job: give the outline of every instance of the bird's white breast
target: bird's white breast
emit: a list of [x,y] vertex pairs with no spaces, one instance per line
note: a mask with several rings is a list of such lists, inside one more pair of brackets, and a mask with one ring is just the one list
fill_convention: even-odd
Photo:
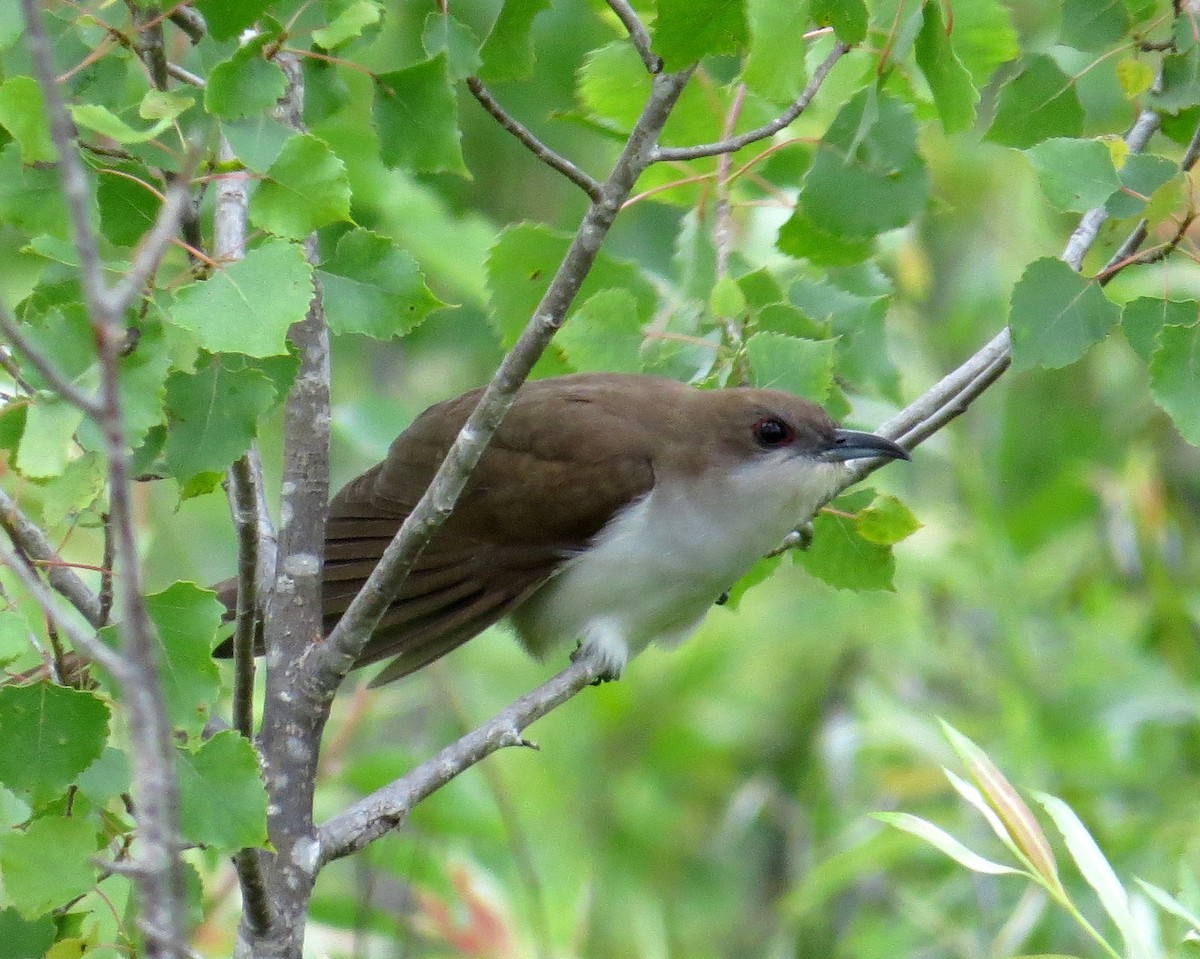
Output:
[[782,455],[768,457],[717,475],[662,479],[650,493],[618,513],[597,536],[589,549],[568,561],[551,581],[510,616],[520,639],[533,655],[543,656],[560,644],[581,641],[585,653],[598,659],[610,675],[619,675],[628,659],[654,641],[670,645],[683,641],[697,628],[716,599],[832,494],[843,471],[841,465]]

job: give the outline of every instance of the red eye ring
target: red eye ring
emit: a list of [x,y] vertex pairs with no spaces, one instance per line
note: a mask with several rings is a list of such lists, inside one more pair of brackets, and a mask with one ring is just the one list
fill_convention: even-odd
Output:
[[753,435],[760,446],[766,449],[779,448],[791,444],[795,438],[795,432],[791,425],[776,416],[763,417],[752,426]]

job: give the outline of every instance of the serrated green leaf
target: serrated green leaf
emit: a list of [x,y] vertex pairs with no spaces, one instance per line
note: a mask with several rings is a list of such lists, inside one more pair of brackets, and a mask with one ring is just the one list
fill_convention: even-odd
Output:
[[97,198],[101,219],[101,225],[105,238],[119,246],[134,246],[154,223],[161,204],[149,185],[129,180],[128,175],[136,175],[133,168],[126,170],[118,167],[114,173],[107,168],[103,168],[97,182]]
[[[510,227],[503,231],[490,251],[486,265],[492,310],[489,319],[499,336],[504,349],[511,347],[534,313],[571,242],[570,235],[553,231],[546,227],[526,223]],[[643,325],[651,319],[657,300],[655,289],[634,264],[617,260],[601,250],[575,302],[582,303],[601,290],[612,288],[626,289],[635,301],[637,318]]]
[[25,919],[34,919],[88,891],[95,884],[96,870],[90,861],[100,847],[95,830],[86,817],[66,818],[58,816],[47,816],[33,820],[23,832],[14,831],[0,837],[0,872],[4,877],[5,897]]
[[44,488],[42,498],[42,515],[46,526],[52,528],[63,522],[71,515],[90,507],[100,496],[104,490],[107,471],[104,459],[97,452],[89,452],[70,461],[60,475],[51,479]]
[[916,125],[909,107],[871,87],[858,93],[843,106],[822,140],[799,198],[806,215],[820,231],[851,239],[863,239],[906,225],[924,206],[929,194],[929,176],[916,148]]
[[746,354],[752,368],[752,383],[757,387],[783,390],[821,404],[827,400],[833,384],[833,364],[835,341],[831,339],[821,340],[802,339],[773,332],[761,332],[753,335],[745,343]]
[[66,467],[73,443],[73,437],[83,419],[83,414],[78,408],[49,394],[44,394],[36,399],[27,410],[25,427],[18,450],[16,465],[21,474],[33,478],[47,478],[60,474]]
[[535,58],[531,33],[533,22],[537,15],[551,6],[550,0],[504,0],[501,10],[480,51],[482,66],[479,74],[487,81],[509,81],[526,80],[532,77]]
[[205,91],[205,109],[210,114],[230,121],[250,117],[269,111],[286,92],[286,78],[278,64],[263,57],[263,49],[273,39],[266,35],[257,37],[240,48],[228,59],[218,64],[210,71]]
[[421,323],[429,313],[445,305],[426,286],[418,265],[411,255],[387,238],[363,229],[355,229],[345,234],[339,241],[334,255],[318,269],[317,274],[322,283],[326,316],[331,331],[338,333],[355,332],[383,339],[405,335]]
[[1064,211],[1083,212],[1102,205],[1121,185],[1110,152],[1105,144],[1094,139],[1051,138],[1025,151],[1038,174],[1040,185],[1048,200],[1057,208]]
[[[793,553],[797,561],[813,576],[838,589],[867,590],[892,590],[895,564],[891,549],[865,540],[858,534],[853,517],[846,517],[823,511],[813,518],[814,535],[812,544],[807,550]],[[834,505],[839,509],[844,505],[842,501]]]
[[224,121],[222,131],[237,161],[253,172],[265,173],[279,156],[287,142],[295,135],[295,131],[275,117],[265,113],[260,113],[241,120]]
[[198,362],[194,373],[177,371],[168,379],[166,405],[171,421],[163,456],[169,473],[183,483],[202,473],[221,473],[247,450],[256,433],[258,418],[272,406],[276,397],[275,385],[258,369],[247,367],[242,357],[205,354]]
[[1122,314],[1122,330],[1133,350],[1148,364],[1158,346],[1158,335],[1164,326],[1186,326],[1195,324],[1200,317],[1200,301],[1192,300],[1177,301],[1156,297],[1140,297],[1129,302],[1124,306]]
[[1120,308],[1106,297],[1098,284],[1083,277],[1057,258],[1045,257],[1031,263],[1013,290],[1009,321],[1012,337],[1013,367],[1018,371],[1038,366],[1058,368],[1078,360],[1090,346],[1104,338],[1120,320]]
[[224,266],[206,280],[193,283],[178,291],[172,319],[175,324],[198,334],[202,346],[211,352],[239,352],[258,357],[285,353],[287,328],[304,318],[313,295],[312,270],[300,245],[281,239],[271,239],[248,252],[244,259]]
[[61,795],[99,755],[107,740],[110,714],[108,705],[91,693],[43,682],[22,686],[11,685],[0,687],[0,715],[5,719],[0,725],[0,782],[37,807]]
[[1151,392],[1158,405],[1169,414],[1181,435],[1194,446],[1200,446],[1200,323],[1187,326],[1165,326],[1159,334],[1159,345],[1150,362],[1150,374]]
[[570,321],[557,334],[554,342],[562,350],[573,369],[582,372],[594,371],[639,372],[642,367],[640,351],[643,340],[642,326],[634,297],[625,289],[606,289],[596,293],[583,302]]
[[984,139],[1020,149],[1025,149],[1051,137],[1078,137],[1083,127],[1084,112],[1072,81],[1048,55],[1035,55],[1028,58],[1021,73],[1003,85],[999,94],[995,118]]
[[867,10],[863,0],[812,0],[812,19],[820,26],[832,26],[838,38],[845,43],[852,45],[858,44],[865,38],[868,22]]
[[324,142],[309,134],[298,134],[289,140],[258,186],[249,204],[249,218],[252,223],[268,232],[300,240],[321,227],[350,218],[351,187],[345,164]]
[[1119,173],[1122,189],[1111,197],[1105,205],[1107,212],[1114,217],[1128,217],[1142,214],[1148,199],[1160,188],[1179,175],[1181,171],[1176,163],[1164,157],[1148,154],[1133,154],[1127,158]]
[[806,74],[804,57],[797,55],[809,17],[808,3],[803,0],[782,4],[774,0],[746,0],[746,14],[749,30],[749,48],[742,74],[742,81],[756,94],[774,103],[792,101],[803,87]]
[[1021,54],[1017,32],[1013,25],[1011,12],[1003,0],[975,0],[968,4],[955,4],[952,38],[955,51],[970,73],[976,87],[981,88],[987,83],[998,66],[1016,59]]
[[915,44],[915,58],[930,87],[944,129],[950,134],[970,128],[975,118],[975,106],[979,98],[969,72],[956,55],[942,18],[941,3],[936,0],[924,4],[922,27]]
[[1109,46],[1125,39],[1129,19],[1124,0],[1064,0],[1062,12],[1062,29],[1060,35],[1060,43],[1086,51]]
[[[118,359],[119,392],[125,429],[125,440],[133,449],[141,444],[149,430],[165,421],[164,407],[167,374],[172,362],[171,346],[166,331],[161,323],[149,321],[144,326],[130,332],[135,345]],[[86,449],[100,451],[104,449],[104,438],[101,430],[94,420],[85,419],[78,430],[79,441]]]
[[471,28],[448,13],[431,12],[426,19],[422,35],[422,45],[427,57],[434,57],[440,54],[445,54],[449,74],[452,79],[459,80],[478,72],[481,64],[479,39]]
[[974,872],[989,875],[1025,874],[1021,870],[994,862],[972,851],[943,829],[924,819],[902,812],[875,812],[873,817],[887,824],[916,836],[933,846],[964,867]]
[[1200,43],[1180,53],[1168,55],[1163,58],[1159,88],[1147,97],[1149,107],[1171,113],[1176,113],[1200,104]]
[[158,136],[172,124],[172,118],[161,119],[148,128],[140,130],[130,126],[115,114],[99,104],[78,104],[68,106],[71,116],[76,125],[123,144],[137,144],[144,143]]
[[338,14],[327,26],[313,31],[312,37],[315,44],[328,51],[332,51],[354,39],[361,37],[368,28],[380,22],[383,17],[383,6],[376,0],[356,0]]
[[775,247],[785,254],[798,259],[806,259],[818,266],[843,266],[861,262],[869,258],[875,249],[874,237],[856,238],[847,238],[823,231],[808,217],[804,209],[798,205],[791,216],[780,228]]
[[738,278],[738,283],[745,297],[749,308],[756,311],[768,305],[782,302],[785,298],[782,287],[768,268],[764,267],[750,273],[744,274]]
[[399,167],[418,172],[448,172],[470,177],[462,158],[456,98],[449,77],[445,53],[409,68],[376,77],[373,114],[380,141],[380,156],[389,167]]
[[748,37],[746,14],[746,0],[660,0],[653,38],[653,49],[663,60],[664,68],[669,71],[679,70],[698,62],[709,54],[738,53],[745,47]]
[[57,156],[49,133],[49,123],[40,91],[34,78],[23,76],[14,76],[4,81],[0,86],[0,123],[12,136],[19,146],[22,163],[26,165],[55,162]]
[[194,0],[194,5],[204,16],[208,32],[217,40],[228,40],[236,37],[245,29],[253,24],[271,4],[271,0]]
[[0,909],[0,942],[5,943],[7,953],[13,957],[43,957],[55,941],[56,935],[56,925],[53,917],[49,915],[42,915],[28,921],[22,918],[18,910],[11,908]]
[[[181,750],[177,751],[177,769],[179,774],[181,831],[185,839],[227,852],[266,845],[266,795],[254,748],[245,738],[232,731],[224,731],[213,736],[193,752]],[[220,796],[220,803],[213,803],[213,796]]]
[[903,502],[891,495],[880,495],[868,507],[857,513],[857,530],[863,538],[880,545],[891,546],[905,539],[923,526]]
[[203,589],[190,582],[177,582],[166,589],[145,597],[146,609],[156,627],[159,647],[159,664],[164,696],[173,725],[190,736],[199,734],[210,717],[212,705],[221,691],[219,673],[211,654],[224,609],[211,590]]

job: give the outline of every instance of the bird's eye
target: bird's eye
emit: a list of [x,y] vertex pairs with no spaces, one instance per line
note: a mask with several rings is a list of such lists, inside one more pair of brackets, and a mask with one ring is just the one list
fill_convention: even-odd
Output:
[[775,417],[767,417],[758,421],[753,428],[753,433],[758,443],[765,448],[776,448],[787,445],[794,440],[794,431],[791,426],[784,421]]

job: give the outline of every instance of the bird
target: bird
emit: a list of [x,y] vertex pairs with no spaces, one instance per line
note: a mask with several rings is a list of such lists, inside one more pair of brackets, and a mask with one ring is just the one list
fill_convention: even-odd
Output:
[[[630,659],[653,643],[669,647],[688,639],[726,590],[845,485],[846,463],[861,458],[910,459],[906,449],[882,436],[840,428],[819,405],[782,391],[745,387],[701,389],[672,379],[641,374],[577,373],[524,383],[447,519],[433,536],[357,659],[355,668],[389,660],[371,685],[388,683],[414,673],[506,617],[522,647],[538,659],[576,643],[575,654],[592,658],[604,678],[619,678]],[[483,392],[478,388],[431,406],[394,440],[383,460],[346,484],[330,501],[323,572],[323,617],[326,634],[335,626],[422,495]],[[237,588],[226,583],[222,597],[231,609]]]

